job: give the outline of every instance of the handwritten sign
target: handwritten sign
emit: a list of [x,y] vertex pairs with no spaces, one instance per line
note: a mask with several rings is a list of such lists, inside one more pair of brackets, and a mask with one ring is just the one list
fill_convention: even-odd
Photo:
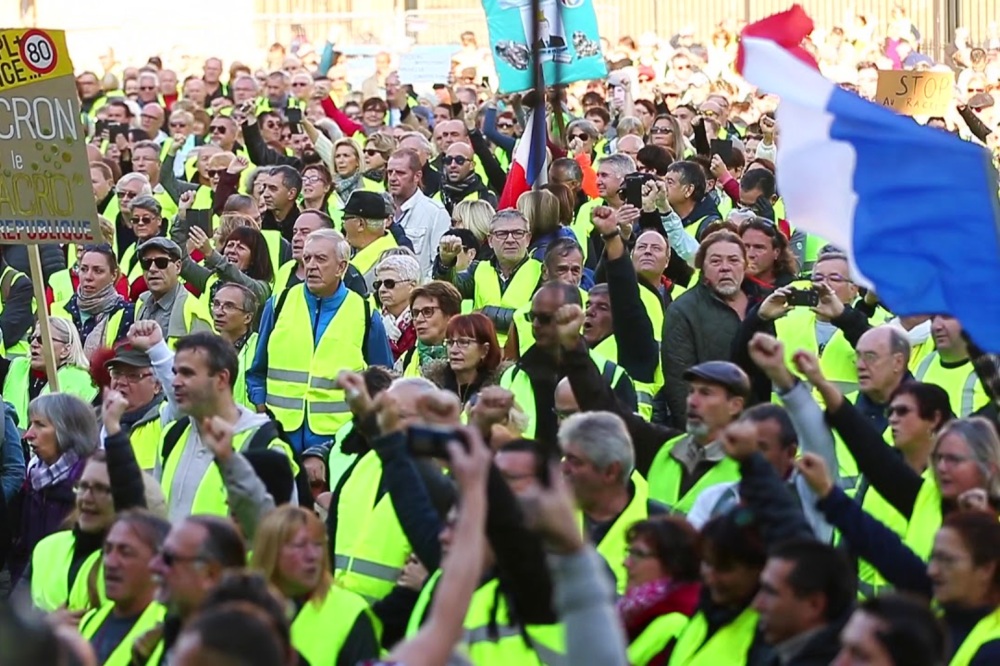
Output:
[[945,116],[951,104],[954,84],[952,72],[892,70],[879,70],[875,100],[902,115]]
[[32,29],[1,29],[0,34],[0,244],[89,243],[101,238],[90,180],[88,161],[72,64],[70,60],[63,31]]

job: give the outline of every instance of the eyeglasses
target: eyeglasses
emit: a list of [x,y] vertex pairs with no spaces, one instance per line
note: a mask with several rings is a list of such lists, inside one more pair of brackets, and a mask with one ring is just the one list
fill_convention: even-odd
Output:
[[141,91],[149,91],[156,90],[156,86],[140,86],[139,89]]
[[674,131],[671,128],[667,127],[657,127],[655,126],[650,129],[650,135],[670,134]]
[[[29,344],[42,344],[41,336],[37,333],[32,335],[29,339]],[[64,344],[68,344],[68,341],[59,339],[53,336],[51,341],[54,343]]]
[[119,198],[124,199],[128,199],[135,198],[138,194],[138,193],[122,190],[116,190],[116,194]]
[[422,308],[411,308],[411,315],[414,320],[420,317],[427,319],[431,318],[437,310],[441,310],[441,308],[437,306],[427,306]]
[[227,128],[223,126],[210,126],[210,132],[213,134],[225,134]]
[[153,266],[161,270],[165,270],[173,261],[170,257],[161,257],[147,258],[140,258],[140,265],[144,271],[148,271]]
[[313,183],[326,182],[326,180],[320,175],[313,173],[302,176],[302,183]]
[[533,311],[529,311],[525,313],[526,320],[530,323],[537,323],[544,326],[551,324],[554,320],[554,315],[547,313],[538,313]]
[[144,226],[150,225],[154,223],[157,219],[153,217],[147,216],[135,216],[130,218],[130,220],[133,225]]
[[931,456],[931,460],[934,466],[942,465],[949,467],[953,467],[973,459],[969,456],[962,456],[957,454],[939,453],[933,453]]
[[363,151],[365,155],[373,156],[384,155],[383,151],[375,149],[367,148]]
[[277,129],[281,126],[279,122],[273,121],[269,121],[271,122],[266,122],[263,124],[265,128],[270,129]]
[[656,557],[655,553],[639,548],[633,546],[626,548],[626,557],[634,559],[647,559]]
[[563,421],[567,419],[571,416],[579,412],[575,410],[560,410],[557,408],[553,408],[552,410],[558,421]]
[[447,165],[451,164],[455,164],[461,167],[471,160],[463,156],[459,155],[454,155],[452,156],[443,156],[443,164]]
[[110,370],[110,375],[112,380],[124,382],[130,384],[134,384],[153,376],[153,372],[136,372],[132,371]]
[[169,550],[164,549],[160,549],[157,554],[163,562],[168,568],[172,568],[177,564],[185,562],[195,562],[204,561],[205,557],[203,555],[191,556],[181,556]]
[[478,344],[478,341],[472,338],[445,338],[444,342],[445,348],[456,347],[462,350],[467,349],[474,344]]
[[373,282],[373,286],[376,291],[380,290],[383,285],[390,290],[394,289],[398,285],[406,283],[412,283],[412,280],[404,280],[387,279],[383,280],[376,280]]
[[512,238],[516,240],[522,240],[527,235],[528,231],[523,229],[517,230],[498,230],[491,232],[491,236],[499,240],[505,240],[508,238]]
[[858,355],[859,360],[866,366],[870,366],[878,362],[882,357],[875,352],[863,352]]
[[211,303],[211,308],[213,311],[220,310],[228,314],[235,312],[245,312],[247,311],[233,303],[227,302],[223,302],[213,299]]
[[886,411],[887,416],[893,416],[904,417],[914,411],[913,409],[906,405],[896,405],[894,406],[889,406]]
[[182,121],[178,122],[173,122],[173,121],[169,123],[169,127],[174,128],[185,128],[189,125],[187,123]]
[[79,496],[82,496],[89,492],[96,498],[99,497],[106,497],[110,494],[112,489],[109,485],[100,483],[93,483],[82,481],[73,486],[74,493]]

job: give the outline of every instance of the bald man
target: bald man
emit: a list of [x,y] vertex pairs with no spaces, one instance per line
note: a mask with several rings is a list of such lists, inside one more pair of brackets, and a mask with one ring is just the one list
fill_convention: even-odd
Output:
[[641,137],[633,135],[627,135],[618,140],[616,152],[625,154],[630,156],[633,160],[637,159],[638,151],[643,148],[645,144]]
[[495,209],[498,204],[496,197],[487,187],[480,176],[475,171],[474,152],[472,147],[469,143],[458,141],[450,144],[446,149],[442,161],[445,177],[439,196],[450,216],[457,202],[465,200],[483,200],[489,202]]

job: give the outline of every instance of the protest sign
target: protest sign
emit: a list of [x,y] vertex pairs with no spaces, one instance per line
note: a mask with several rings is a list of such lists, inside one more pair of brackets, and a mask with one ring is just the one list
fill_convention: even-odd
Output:
[[951,103],[953,94],[953,76],[952,72],[892,70],[879,70],[875,101],[903,115],[914,116],[946,116]]
[[524,91],[534,86],[534,72],[531,66],[534,25],[538,22],[539,50],[545,85],[567,84],[575,81],[606,78],[607,70],[601,49],[597,19],[592,0],[537,0],[538,16],[533,13],[533,0],[483,0],[494,63],[499,81],[499,93],[511,93]]
[[400,54],[398,71],[401,83],[422,86],[428,86],[439,83],[443,84],[447,82],[451,69],[452,56],[460,49],[460,45],[442,45],[440,46],[414,46],[408,51]]
[[98,225],[74,75],[63,31],[32,29],[1,29],[0,34],[0,166],[0,244],[89,243],[101,238]]

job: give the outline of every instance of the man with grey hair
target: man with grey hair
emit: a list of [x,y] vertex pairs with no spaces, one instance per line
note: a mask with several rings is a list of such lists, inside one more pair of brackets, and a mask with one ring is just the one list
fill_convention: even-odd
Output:
[[[636,161],[624,153],[616,153],[601,159],[596,168],[597,186],[599,197],[591,200],[579,208],[572,227],[577,239],[585,249],[585,260],[588,267],[595,268],[603,249],[603,240],[593,224],[593,213],[599,207],[609,207],[616,218],[626,204],[622,196],[626,176],[637,171]],[[634,215],[628,222],[638,219],[638,215]]]
[[371,291],[375,276],[375,266],[384,251],[398,246],[392,234],[386,228],[393,223],[389,209],[381,194],[363,190],[356,190],[350,196],[344,207],[343,214],[343,226],[345,237],[351,247],[352,255],[350,262],[364,277],[367,287]]
[[293,448],[300,452],[328,441],[351,418],[344,393],[334,385],[340,370],[360,371],[370,365],[392,366],[394,361],[381,317],[377,311],[372,312],[368,300],[349,290],[342,281],[349,262],[350,246],[342,235],[333,229],[321,228],[308,235],[302,250],[305,281],[287,289],[266,304],[261,317],[256,355],[246,376],[249,398],[260,412],[271,411],[287,432]]
[[617,415],[610,412],[597,411],[574,414],[563,421],[558,432],[558,442],[563,453],[562,472],[572,488],[578,507],[583,514],[585,532],[615,574],[619,594],[624,592],[629,579],[622,559],[622,550],[627,541],[626,535],[632,525],[651,516],[667,514],[667,507],[649,498],[645,481],[640,477],[633,478],[635,457],[632,440],[624,421]]

